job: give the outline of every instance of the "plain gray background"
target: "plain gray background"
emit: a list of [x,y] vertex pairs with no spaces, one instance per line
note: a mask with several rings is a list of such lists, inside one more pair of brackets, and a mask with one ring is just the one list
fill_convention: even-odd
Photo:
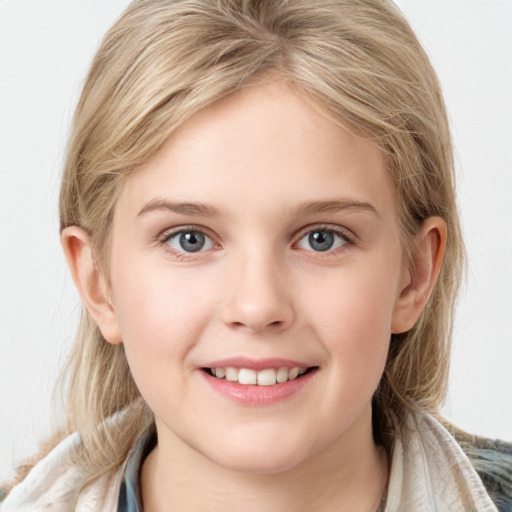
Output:
[[[63,153],[71,115],[85,72],[100,39],[128,2],[121,0],[0,0],[0,439],[0,480],[11,474],[13,463],[34,451],[39,441],[49,432],[52,418],[50,403],[53,383],[71,340],[77,320],[78,302],[60,250],[58,235],[57,197]],[[399,0],[398,5],[403,9],[431,57],[441,79],[452,124],[456,152],[460,204],[469,257],[469,275],[458,309],[449,397],[444,412],[449,419],[471,432],[512,440],[512,168],[512,0]]]

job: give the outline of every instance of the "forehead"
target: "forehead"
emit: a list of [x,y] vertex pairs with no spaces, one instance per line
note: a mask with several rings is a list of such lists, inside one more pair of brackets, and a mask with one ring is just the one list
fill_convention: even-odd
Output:
[[291,208],[297,203],[319,199],[336,199],[340,196],[373,203],[377,210],[395,210],[394,188],[382,152],[368,139],[350,133],[325,117],[308,103],[295,91],[280,81],[246,88],[233,96],[218,102],[193,117],[174,133],[158,153],[143,167],[128,178],[120,199],[120,207],[138,205],[161,197],[193,202],[218,203],[222,209],[251,208],[253,213],[265,206],[280,206],[281,210]]

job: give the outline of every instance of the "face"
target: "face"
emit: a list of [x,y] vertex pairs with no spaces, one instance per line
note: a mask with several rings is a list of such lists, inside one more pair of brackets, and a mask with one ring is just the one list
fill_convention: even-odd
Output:
[[135,381],[156,417],[160,449],[202,457],[217,465],[244,471],[277,472],[331,453],[340,453],[371,428],[370,402],[384,368],[397,303],[408,275],[403,263],[394,192],[381,152],[369,141],[354,136],[326,119],[282,83],[251,87],[195,116],[176,132],[148,164],[128,178],[115,209],[111,251],[111,297],[119,332]]

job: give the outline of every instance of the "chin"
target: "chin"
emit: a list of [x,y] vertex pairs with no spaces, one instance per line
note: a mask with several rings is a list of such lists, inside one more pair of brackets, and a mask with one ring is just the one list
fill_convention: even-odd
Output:
[[289,470],[297,466],[308,457],[304,445],[299,449],[291,443],[282,443],[283,440],[274,438],[271,442],[262,442],[253,438],[249,437],[242,443],[228,443],[229,446],[224,446],[222,450],[215,450],[215,453],[208,454],[210,459],[215,463],[227,469],[238,472],[252,474],[270,474],[282,472]]
[[239,456],[236,460],[225,460],[217,461],[218,464],[227,469],[241,473],[252,474],[259,474],[263,475],[268,474],[274,474],[287,471],[295,467],[301,462],[300,458],[295,456],[293,457],[287,456],[275,457],[275,453],[270,457],[262,456],[261,451],[257,458],[251,457],[244,458],[243,456]]

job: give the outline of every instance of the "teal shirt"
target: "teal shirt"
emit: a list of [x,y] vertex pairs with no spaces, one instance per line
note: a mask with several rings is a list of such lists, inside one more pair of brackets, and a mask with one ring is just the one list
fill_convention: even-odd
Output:
[[157,439],[154,425],[147,429],[139,439],[131,453],[128,460],[123,481],[120,490],[118,512],[142,512],[142,504],[140,484],[140,475],[143,463],[146,457],[156,445]]

